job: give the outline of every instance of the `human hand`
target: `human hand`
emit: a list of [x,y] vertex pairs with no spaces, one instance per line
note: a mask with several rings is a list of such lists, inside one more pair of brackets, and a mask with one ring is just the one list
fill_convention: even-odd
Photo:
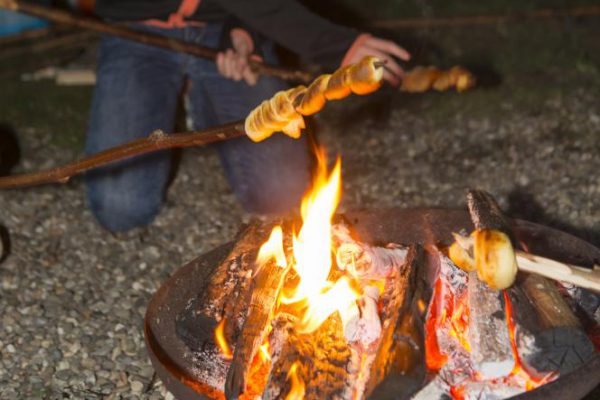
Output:
[[237,81],[243,80],[249,85],[254,86],[258,79],[258,74],[253,71],[249,63],[249,59],[260,61],[261,59],[258,55],[252,54],[254,48],[254,44],[252,39],[248,32],[240,28],[236,28],[231,31],[230,35],[233,48],[217,54],[216,63],[218,72],[225,77]]
[[392,41],[374,37],[369,34],[363,34],[358,36],[344,57],[341,66],[356,63],[366,56],[374,56],[386,62],[385,64],[384,79],[394,86],[398,85],[404,74],[404,71],[395,58],[396,57],[404,61],[408,61],[411,56],[409,52]]

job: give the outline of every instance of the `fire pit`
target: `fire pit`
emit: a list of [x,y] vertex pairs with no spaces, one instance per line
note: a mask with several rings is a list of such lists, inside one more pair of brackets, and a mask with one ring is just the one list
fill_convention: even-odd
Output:
[[[234,247],[234,242],[220,247],[202,256],[183,267],[161,287],[152,300],[148,308],[145,324],[146,341],[153,364],[159,376],[171,392],[178,398],[185,399],[209,397],[222,397],[223,393],[213,389],[198,365],[196,355],[181,338],[181,334],[177,332],[177,319],[198,295],[206,290],[206,285],[216,268]],[[425,245],[437,244],[448,245],[453,241],[452,233],[463,229],[472,230],[472,223],[466,211],[437,209],[386,210],[350,212],[344,216],[363,241],[370,243],[395,243],[404,244],[419,243]],[[600,250],[589,244],[566,233],[522,220],[513,220],[514,227],[518,240],[526,244],[531,252],[565,262],[591,266],[600,259]],[[597,353],[574,371],[550,383],[515,397],[521,399],[548,399],[581,398],[600,383],[600,357]],[[406,398],[410,398],[416,390],[409,381],[406,385]],[[257,237],[256,248],[261,244]],[[398,395],[389,398],[404,398]],[[212,331],[207,335],[212,338]]]
[[183,267],[159,290],[150,303],[145,320],[145,337],[154,367],[169,390],[179,398],[316,399],[332,398],[343,399],[422,399],[581,398],[599,383],[598,297],[582,289],[561,285],[535,274],[517,272],[517,267],[550,276],[534,264],[547,255],[559,273],[579,275],[573,282],[598,286],[585,270],[555,263],[556,261],[590,267],[600,260],[598,249],[570,235],[521,220],[507,221],[491,196],[480,191],[469,191],[469,212],[438,209],[384,210],[334,215],[340,193],[340,161],[329,174],[322,151],[313,189],[302,202],[302,220],[250,224],[234,243],[220,247]]

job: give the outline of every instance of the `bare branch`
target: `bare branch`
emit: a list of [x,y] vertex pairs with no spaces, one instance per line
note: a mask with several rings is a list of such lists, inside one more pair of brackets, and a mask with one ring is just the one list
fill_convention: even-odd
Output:
[[63,166],[48,170],[34,173],[3,177],[0,177],[0,189],[4,189],[57,182],[65,183],[73,176],[97,167],[105,165],[131,157],[164,149],[204,145],[245,135],[243,121],[231,123],[195,132],[166,134],[159,130],[155,131],[147,137],[123,144]]

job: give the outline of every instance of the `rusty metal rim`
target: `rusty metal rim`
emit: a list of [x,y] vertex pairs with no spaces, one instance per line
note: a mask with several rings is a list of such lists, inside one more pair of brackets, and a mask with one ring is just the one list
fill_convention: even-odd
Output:
[[[174,317],[186,301],[201,290],[203,283],[219,262],[230,250],[232,243],[227,243],[199,257],[182,267],[158,289],[149,303],[144,323],[144,333],[147,349],[154,368],[168,390],[178,399],[222,398],[222,393],[216,392],[196,379],[190,366],[190,355],[175,334]],[[421,208],[417,209],[392,209],[373,211],[359,211],[349,212],[344,215],[353,225],[361,237],[368,241],[377,242],[393,241],[399,243],[449,243],[453,231],[473,229],[468,213],[463,210]],[[562,261],[590,265],[600,260],[600,250],[586,242],[569,234],[544,226],[521,220],[512,220],[519,239],[530,245],[532,252],[542,255],[551,256]],[[594,357],[575,371],[537,389],[515,396],[512,400],[530,400],[575,399],[582,398],[600,384],[600,356],[598,352]]]

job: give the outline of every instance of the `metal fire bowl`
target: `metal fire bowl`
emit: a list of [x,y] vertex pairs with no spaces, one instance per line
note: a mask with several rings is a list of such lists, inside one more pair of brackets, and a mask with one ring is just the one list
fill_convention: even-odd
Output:
[[[186,305],[193,298],[204,289],[213,271],[232,248],[233,243],[227,243],[197,258],[179,269],[155,294],[151,300],[146,313],[144,328],[147,349],[154,368],[168,390],[179,399],[204,399],[218,395],[196,378],[192,354],[175,333],[175,317]],[[408,244],[412,243],[449,245],[452,241],[451,233],[464,229],[470,233],[474,228],[466,210],[456,210],[423,208],[419,209],[392,209],[373,211],[360,211],[345,213],[345,217],[354,227],[363,241],[371,243],[390,243]],[[530,252],[565,262],[590,267],[600,262],[600,249],[567,233],[523,220],[512,220],[513,228],[518,241],[526,244]],[[513,397],[519,400],[544,400],[581,399],[600,384],[600,356],[597,352],[593,358],[577,370],[535,390]]]

